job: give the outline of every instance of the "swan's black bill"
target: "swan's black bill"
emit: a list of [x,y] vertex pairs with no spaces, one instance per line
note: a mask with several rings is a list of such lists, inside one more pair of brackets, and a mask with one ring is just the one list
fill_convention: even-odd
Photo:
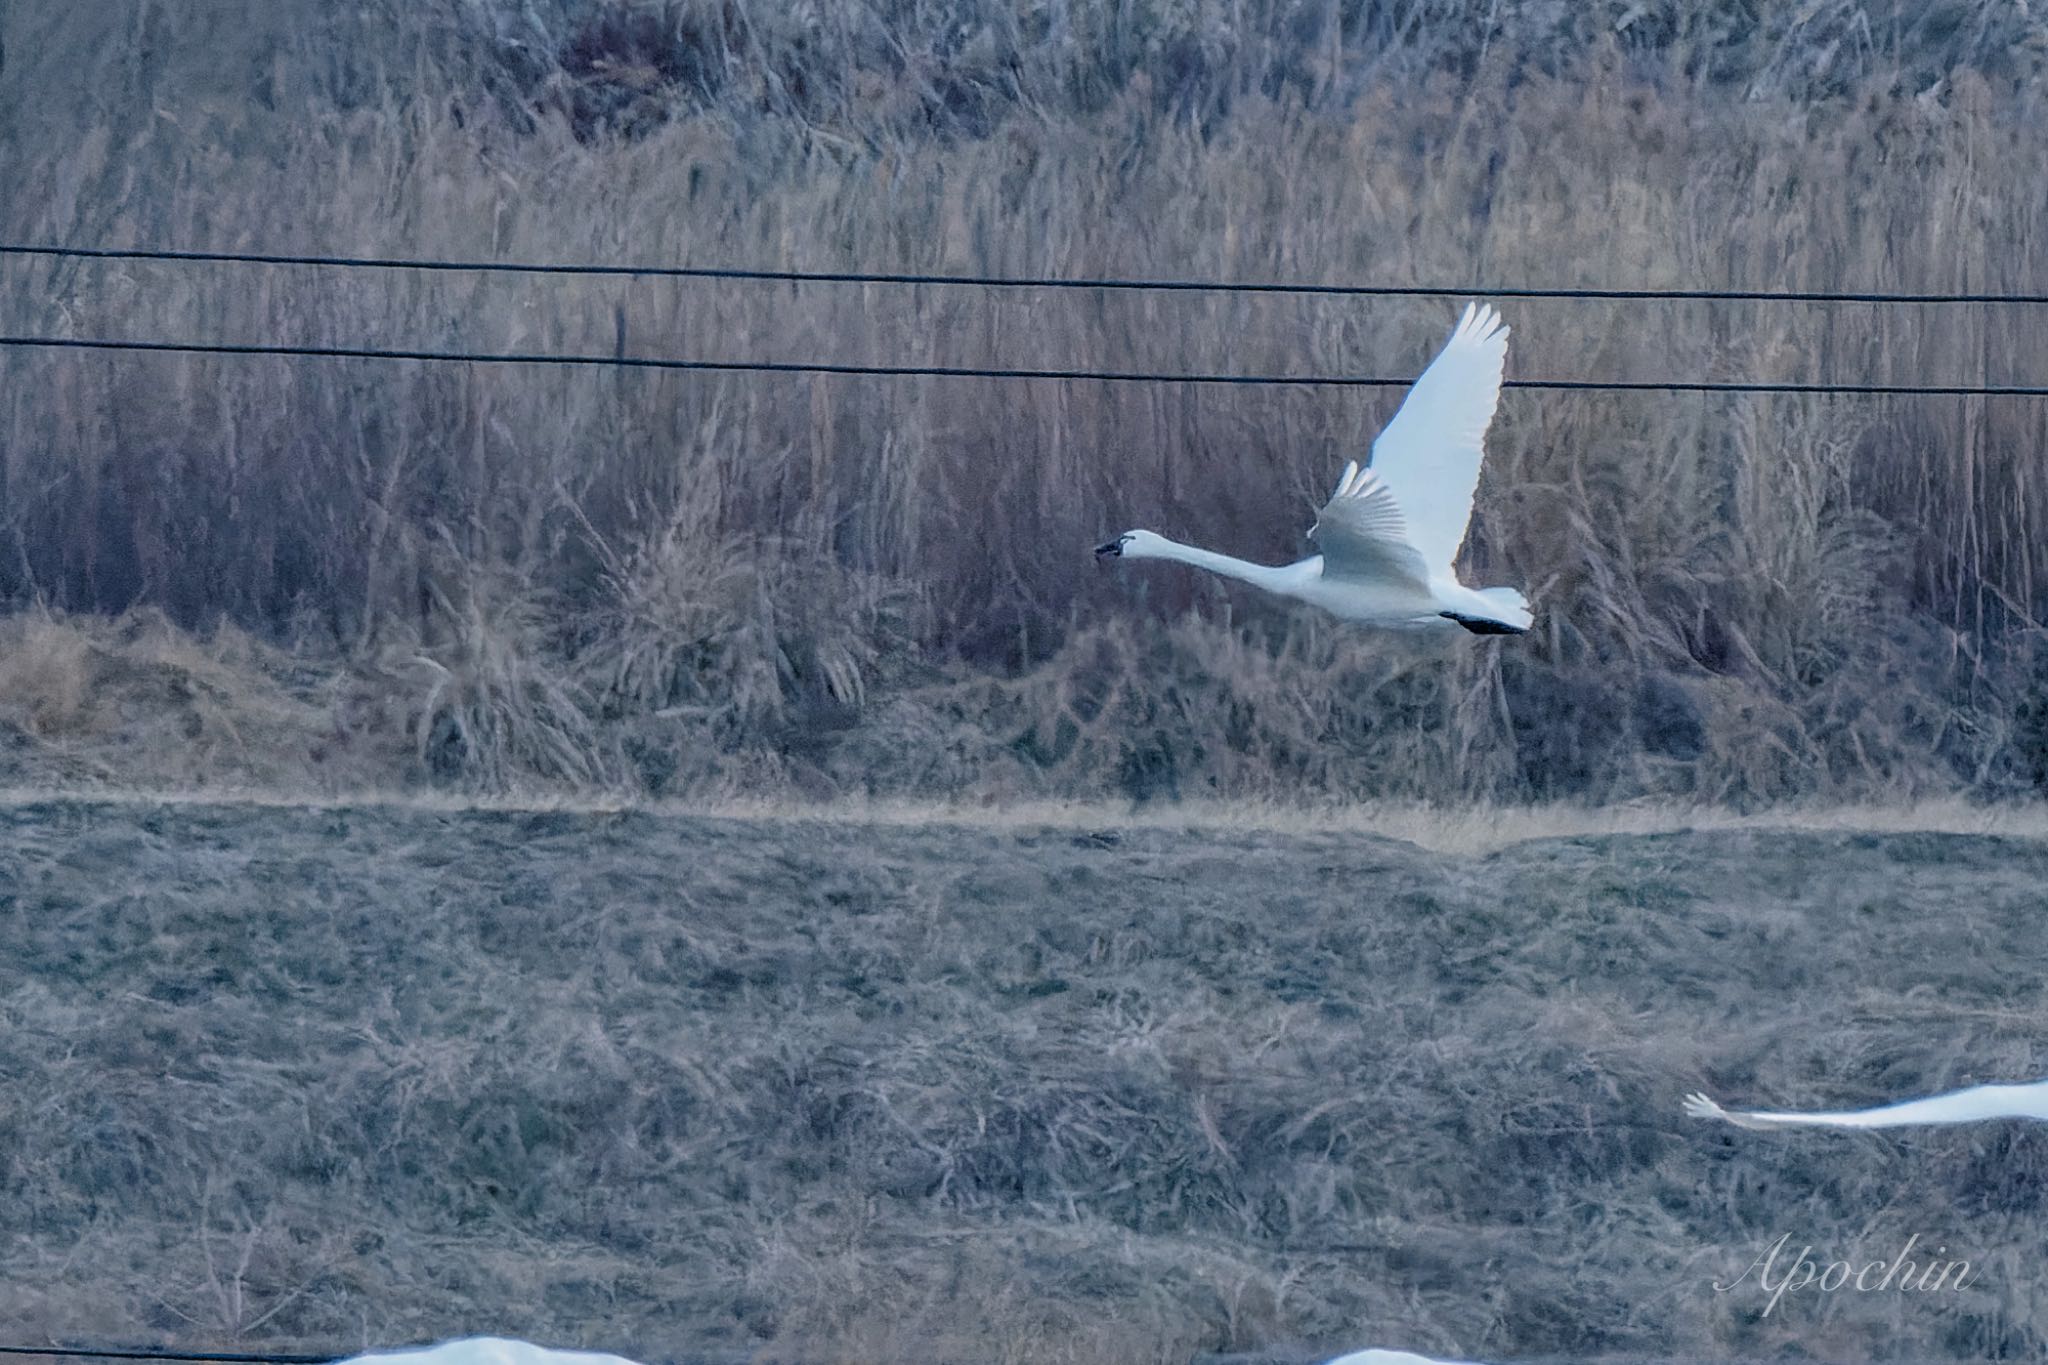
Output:
[[1120,557],[1126,537],[1120,537],[1116,539],[1098,546],[1094,552],[1098,557]]
[[1526,633],[1526,628],[1518,627],[1490,619],[1471,616],[1445,611],[1439,615],[1462,626],[1469,631],[1479,634],[1514,635]]

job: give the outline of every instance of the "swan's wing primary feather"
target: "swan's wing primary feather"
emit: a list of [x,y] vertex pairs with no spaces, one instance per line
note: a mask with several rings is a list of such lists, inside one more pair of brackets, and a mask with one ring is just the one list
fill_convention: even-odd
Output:
[[1361,470],[1355,461],[1348,463],[1330,499],[1322,508],[1310,533],[1323,557],[1324,576],[1407,584],[1426,590],[1430,568],[1412,542],[1403,511],[1390,487],[1370,470]]
[[1410,389],[1395,415],[1373,443],[1370,469],[1390,488],[1406,518],[1409,537],[1431,571],[1447,574],[1464,541],[1483,457],[1483,440],[1498,403],[1509,331],[1491,305],[1469,303],[1445,346]]
[[1726,1109],[1701,1093],[1688,1096],[1684,1103],[1685,1111],[1694,1117],[1717,1118],[1746,1127],[1761,1129],[1794,1126],[1820,1126],[1861,1129],[1913,1125],[1940,1125],[2013,1117],[2048,1119],[2048,1082],[2026,1085],[1984,1085],[1880,1107],[1854,1111],[1767,1111]]

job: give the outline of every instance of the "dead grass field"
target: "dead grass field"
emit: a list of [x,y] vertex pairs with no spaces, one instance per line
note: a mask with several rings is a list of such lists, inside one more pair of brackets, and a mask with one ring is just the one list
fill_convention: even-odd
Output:
[[[2040,906],[2048,849],[2038,837],[1836,829],[1555,834],[1536,821],[1448,852],[1348,829],[1171,828],[1069,809],[1059,821],[724,817],[632,809],[534,810],[12,798],[0,804],[0,1325],[9,1336],[321,1349],[487,1330],[681,1360],[698,1351],[829,1361],[1183,1362],[1196,1352],[1258,1352],[1280,1360],[1372,1341],[1482,1359],[1802,1358],[1828,1362],[2038,1359],[2048,1342],[2038,1291],[2038,1229],[2048,1172],[2039,1132],[2017,1125],[1859,1137],[1739,1134],[1682,1118],[1686,1090],[1785,1106],[1853,1104],[2048,1070]],[[1969,1290],[1913,1297],[1810,1293],[1761,1317],[1762,1295],[1713,1289],[1784,1233],[1824,1251],[1888,1257],[1914,1233],[1978,1267]]]

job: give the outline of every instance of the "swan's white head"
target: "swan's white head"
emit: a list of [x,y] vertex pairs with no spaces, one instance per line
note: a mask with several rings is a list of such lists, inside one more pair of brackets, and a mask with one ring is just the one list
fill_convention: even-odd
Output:
[[1097,547],[1095,552],[1098,557],[1148,558],[1168,558],[1166,551],[1172,543],[1156,533],[1140,529],[1126,532],[1115,539]]

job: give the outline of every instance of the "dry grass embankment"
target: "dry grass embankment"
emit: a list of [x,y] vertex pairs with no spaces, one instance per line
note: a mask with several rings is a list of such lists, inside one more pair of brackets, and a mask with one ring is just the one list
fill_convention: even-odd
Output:
[[[346,1349],[485,1329],[655,1359],[758,1349],[762,1360],[1184,1363],[1194,1351],[1308,1352],[1372,1340],[1475,1359],[2037,1360],[2048,1346],[2037,1259],[2044,1178],[2038,1135],[2021,1124],[1863,1136],[1743,1133],[1683,1118],[1679,1098],[1698,1087],[1737,1101],[1828,1107],[2043,1073],[2042,842],[1978,836],[1771,831],[1553,838],[1449,855],[1358,833],[721,820],[672,814],[51,802],[0,803],[0,906],[12,926],[0,971],[0,1326],[14,1339],[149,1339],[223,1348]],[[1915,1234],[1976,1268],[1962,1293],[1793,1295],[1768,1316],[1755,1289],[1715,1293],[1782,1233],[1833,1257],[1890,1258]]]
[[[10,351],[0,358],[0,599],[90,614],[147,606],[202,634],[227,620],[363,703],[321,724],[394,756],[385,785],[1029,798],[1170,795],[1753,802],[2036,793],[2048,768],[2039,643],[2048,405],[2025,399],[1870,400],[1511,393],[1502,407],[1471,554],[1479,575],[1528,585],[1543,623],[1529,639],[1429,652],[1331,627],[1179,572],[1099,574],[1086,548],[1134,522],[1273,558],[1294,554],[1311,502],[1388,413],[1393,394],[655,374]],[[1377,10],[1240,7],[1235,28],[1202,6],[1062,6],[1062,24],[1000,6],[819,20],[690,2],[665,6],[471,6],[10,8],[0,123],[11,174],[0,237],[426,255],[1193,277],[2042,291],[2041,24],[2010,5],[1832,6],[1746,28],[1719,5],[1676,15],[1503,4],[1491,30],[1426,5],[1397,30]],[[1259,370],[1414,370],[1448,325],[1448,304],[693,284],[8,261],[0,279],[6,330],[800,358]],[[2048,339],[2042,310],[1512,302],[1513,373],[1646,379],[1711,376],[2039,382]],[[42,736],[66,709],[17,672],[5,698]]]

